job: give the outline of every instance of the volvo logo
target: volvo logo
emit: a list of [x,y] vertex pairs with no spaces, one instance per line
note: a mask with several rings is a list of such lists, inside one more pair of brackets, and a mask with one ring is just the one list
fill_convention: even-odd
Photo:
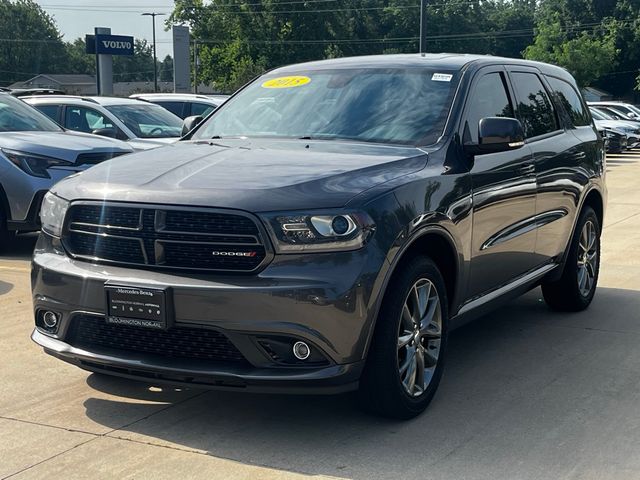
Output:
[[213,251],[212,254],[214,256],[229,256],[250,257],[255,257],[258,253],[254,251],[246,252],[222,251]]

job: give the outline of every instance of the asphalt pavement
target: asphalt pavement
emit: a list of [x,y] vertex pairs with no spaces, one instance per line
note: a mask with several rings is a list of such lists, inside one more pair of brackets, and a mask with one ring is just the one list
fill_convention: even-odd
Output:
[[47,356],[29,338],[33,325],[29,284],[29,256],[35,242],[35,235],[19,236],[9,253],[0,259],[0,478],[20,479],[286,479],[299,478],[398,479],[599,479],[640,480],[640,219],[640,152],[609,156],[608,163],[609,202],[604,231],[600,286],[590,310],[575,315],[549,312],[538,289],[452,334],[446,372],[437,395],[425,414],[409,422],[396,422],[365,415],[356,408],[354,396],[318,397],[259,395],[169,388],[88,373]]

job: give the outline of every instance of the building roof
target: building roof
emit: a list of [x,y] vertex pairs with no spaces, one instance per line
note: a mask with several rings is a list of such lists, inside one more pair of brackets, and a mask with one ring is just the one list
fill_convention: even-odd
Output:
[[44,82],[48,82],[48,84],[63,85],[91,85],[95,84],[95,77],[91,75],[81,74],[40,74],[30,79],[14,83],[9,87],[14,88],[22,88],[31,86],[35,84],[41,84]]

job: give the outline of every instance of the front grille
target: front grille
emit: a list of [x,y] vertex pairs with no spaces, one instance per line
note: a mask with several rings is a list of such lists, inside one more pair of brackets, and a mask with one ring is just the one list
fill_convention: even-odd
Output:
[[129,152],[99,152],[97,153],[85,153],[79,154],[75,161],[76,165],[93,165],[125,154]]
[[181,326],[172,328],[166,331],[154,330],[141,327],[108,324],[103,318],[91,316],[78,316],[73,319],[68,341],[70,345],[82,348],[100,347],[129,352],[136,352],[155,355],[162,357],[225,362],[246,363],[246,359],[224,334],[207,328],[187,327]]
[[71,205],[68,211],[63,241],[68,252],[77,259],[94,262],[146,266],[152,268],[162,268],[250,273],[258,269],[268,256],[261,231],[253,218],[247,215],[216,210],[189,210],[153,207],[92,204]]

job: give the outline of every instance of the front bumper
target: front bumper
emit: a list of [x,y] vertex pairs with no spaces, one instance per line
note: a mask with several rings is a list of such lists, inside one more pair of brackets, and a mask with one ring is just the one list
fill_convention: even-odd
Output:
[[88,371],[108,374],[136,380],[156,382],[166,384],[209,389],[237,390],[260,393],[323,394],[337,394],[357,389],[363,362],[341,365],[333,365],[316,369],[282,368],[225,367],[215,370],[204,368],[195,362],[174,361],[170,363],[158,362],[140,355],[123,353],[111,354],[104,351],[90,351],[74,347],[34,329],[31,339],[44,348],[45,352],[59,359]]
[[[336,393],[356,388],[373,325],[376,300],[374,284],[387,266],[385,256],[367,247],[359,251],[328,254],[277,256],[267,268],[256,276],[230,276],[154,271],[93,264],[72,259],[65,255],[55,239],[41,233],[35,250],[32,271],[33,300],[35,312],[52,310],[60,314],[61,320],[55,334],[36,327],[32,339],[48,353],[84,369],[138,379],[215,388],[233,388],[257,391],[274,391],[298,393]],[[175,326],[212,328],[225,335],[248,361],[244,364],[220,363],[215,365],[197,360],[171,358],[135,352],[74,344],[71,340],[74,319],[85,314],[104,319],[106,305],[104,287],[106,281],[122,285],[171,288],[175,313]],[[256,338],[270,335],[303,340],[319,350],[327,361],[322,365],[311,366],[275,364],[256,343]]]

